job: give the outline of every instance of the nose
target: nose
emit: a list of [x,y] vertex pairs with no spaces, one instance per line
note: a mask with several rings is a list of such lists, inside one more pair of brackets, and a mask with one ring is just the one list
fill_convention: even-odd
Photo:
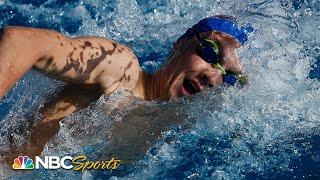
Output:
[[223,83],[223,79],[222,75],[217,69],[213,68],[209,71],[203,72],[200,76],[200,82],[202,86],[207,87],[213,87],[219,85]]
[[226,75],[226,71],[228,71],[237,74],[243,74],[242,69],[242,65],[241,65],[238,60],[238,64],[236,61],[222,61],[223,64],[219,64],[213,65],[212,66],[209,71],[206,71],[201,74],[199,80],[200,78],[201,85],[205,87],[213,87],[222,84],[224,80],[223,79],[224,75]]

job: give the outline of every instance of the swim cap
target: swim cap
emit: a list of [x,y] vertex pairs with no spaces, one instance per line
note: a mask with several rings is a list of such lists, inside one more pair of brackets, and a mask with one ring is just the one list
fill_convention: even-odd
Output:
[[204,19],[200,21],[192,27],[187,30],[179,39],[179,40],[187,37],[192,37],[196,34],[194,33],[199,33],[211,31],[218,31],[223,32],[230,35],[238,40],[242,45],[246,42],[248,38],[247,34],[252,32],[254,31],[253,27],[249,24],[247,26],[243,27],[239,26],[234,20],[227,18],[214,17],[210,17]]

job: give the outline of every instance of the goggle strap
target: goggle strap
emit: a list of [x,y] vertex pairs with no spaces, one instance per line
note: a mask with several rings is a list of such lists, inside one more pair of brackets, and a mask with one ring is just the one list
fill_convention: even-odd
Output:
[[216,63],[215,66],[215,68],[219,70],[219,71],[222,75],[226,75],[227,74],[224,68],[218,63]]
[[219,56],[220,53],[219,48],[216,42],[212,40],[208,39],[205,39],[203,40],[211,44],[212,45],[213,49],[218,56]]

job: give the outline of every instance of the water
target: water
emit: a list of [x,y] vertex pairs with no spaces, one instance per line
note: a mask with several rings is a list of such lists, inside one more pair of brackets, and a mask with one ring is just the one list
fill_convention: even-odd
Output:
[[[213,2],[209,0],[197,1],[115,1],[62,1],[50,0],[36,1],[6,0],[0,4],[0,26],[9,25],[20,25],[51,28],[70,36],[89,35],[97,35],[114,39],[131,47],[139,58],[141,66],[146,70],[152,72],[159,66],[169,52],[173,42],[189,27],[204,17],[216,14],[235,15],[241,23],[250,22],[256,30],[242,49],[238,53],[250,78],[250,85],[242,89],[234,87],[217,90],[208,90],[195,96],[167,102],[145,102],[132,97],[125,92],[117,92],[109,97],[103,96],[89,107],[66,118],[60,125],[60,131],[47,145],[42,155],[75,155],[84,154],[92,158],[106,158],[110,152],[117,152],[119,157],[128,162],[115,171],[91,171],[83,174],[65,170],[53,171],[40,170],[23,173],[14,172],[2,166],[0,172],[5,177],[17,178],[21,177],[45,179],[50,178],[70,179],[74,178],[91,179],[107,178],[118,179],[149,179],[153,178],[164,179],[180,178],[231,179],[277,178],[319,178],[320,174],[320,112],[319,67],[320,63],[319,48],[320,42],[319,1],[219,1]],[[63,83],[49,79],[31,70],[14,88],[0,105],[1,151],[7,151],[10,140],[22,145],[26,140],[29,131],[23,131],[26,127],[29,112],[35,111],[43,104],[45,97],[63,86]]]

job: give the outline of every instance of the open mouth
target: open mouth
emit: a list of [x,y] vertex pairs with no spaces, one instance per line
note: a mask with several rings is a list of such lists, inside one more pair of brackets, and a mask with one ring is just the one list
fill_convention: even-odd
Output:
[[183,86],[188,93],[190,94],[194,94],[200,92],[200,90],[196,84],[192,81],[185,79],[183,82]]

